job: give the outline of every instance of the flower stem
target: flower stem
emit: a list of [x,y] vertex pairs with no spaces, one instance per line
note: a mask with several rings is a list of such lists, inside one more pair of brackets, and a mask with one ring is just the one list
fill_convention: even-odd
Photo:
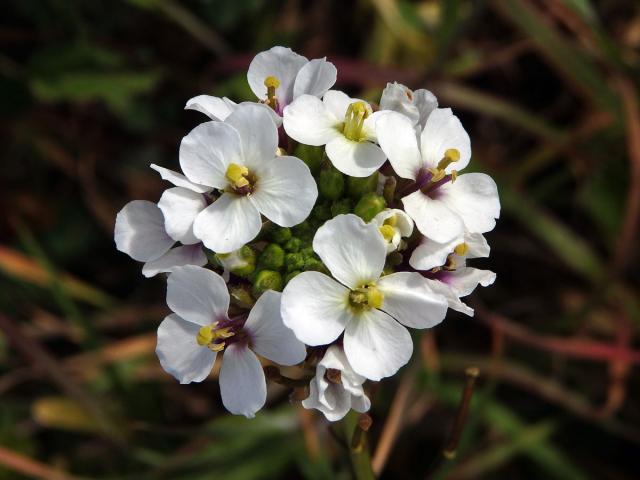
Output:
[[343,422],[344,430],[350,449],[350,458],[355,479],[360,480],[375,480],[375,476],[372,469],[366,433],[371,425],[371,417],[365,414],[361,414],[351,411],[345,418]]

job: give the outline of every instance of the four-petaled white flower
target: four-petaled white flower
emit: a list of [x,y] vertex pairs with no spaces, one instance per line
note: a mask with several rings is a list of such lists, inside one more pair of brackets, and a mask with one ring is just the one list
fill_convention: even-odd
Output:
[[304,144],[315,146],[326,145],[326,154],[336,168],[347,175],[358,177],[369,176],[381,166],[387,158],[376,142],[376,134],[375,121],[380,112],[373,113],[369,104],[359,99],[352,99],[342,92],[330,89],[321,99],[310,95],[302,95],[284,109],[283,126],[288,135],[295,140]]
[[376,124],[378,140],[396,173],[401,177],[415,181],[415,191],[402,199],[405,210],[413,219],[423,235],[439,243],[446,243],[459,236],[466,230],[472,233],[484,233],[493,229],[501,211],[496,184],[487,174],[473,173],[457,176],[457,169],[462,169],[469,163],[471,152],[469,137],[456,116],[448,109],[436,108],[428,117],[418,143],[413,125],[407,117],[396,112],[386,112],[381,115]]
[[349,214],[336,216],[319,228],[313,240],[313,248],[334,277],[311,271],[301,273],[287,283],[282,296],[282,314],[285,325],[292,329],[299,340],[311,346],[328,344],[334,341],[344,332],[343,344],[346,355],[355,372],[373,381],[392,375],[410,359],[413,347],[409,333],[403,325],[414,328],[430,328],[443,320],[447,309],[447,301],[442,295],[432,292],[426,280],[417,272],[401,272],[382,276],[386,255],[386,246],[375,224],[366,224],[357,216]]
[[400,247],[401,239],[411,236],[413,229],[413,220],[404,211],[397,209],[385,209],[374,217],[371,221],[378,226],[379,230],[385,241],[387,246],[387,254],[396,251]]
[[256,237],[262,226],[261,214],[279,226],[290,227],[303,221],[309,214],[317,197],[317,187],[308,167],[300,159],[290,156],[275,156],[278,142],[276,127],[265,109],[257,105],[242,105],[222,122],[206,122],[194,128],[182,141],[180,148],[180,164],[185,175],[191,182],[221,190],[221,196],[198,214],[193,223],[193,233],[208,248],[218,253],[226,253],[236,250]]
[[380,110],[384,110],[395,111],[404,115],[411,120],[412,124],[416,126],[419,132],[425,126],[427,119],[431,112],[438,107],[438,101],[433,93],[425,89],[420,89],[413,91],[401,84],[396,82],[392,83],[388,83],[383,91],[380,102]]
[[219,379],[223,405],[232,413],[252,417],[264,405],[266,398],[266,380],[257,354],[282,365],[294,365],[303,361],[306,355],[306,348],[283,323],[280,313],[280,292],[267,291],[259,298],[246,319],[242,317],[230,319],[227,314],[230,299],[225,282],[218,274],[200,267],[186,266],[176,268],[168,278],[167,303],[174,313],[166,317],[158,328],[158,340],[156,352],[163,368],[183,384],[203,381],[209,374],[213,366],[218,352],[224,351]]
[[[262,52],[255,56],[250,65],[247,76],[249,86],[258,99],[266,105],[271,107],[271,111],[275,124],[280,127],[282,110],[296,98],[304,94],[320,97],[332,87],[336,80],[337,72],[335,66],[324,58],[309,60],[305,57],[294,52],[289,48],[275,46],[269,50]],[[207,95],[200,95],[189,100],[184,108],[200,111],[214,120],[224,120],[240,105],[225,97],[221,98]]]
[[308,409],[314,408],[322,412],[329,421],[336,421],[341,419],[352,409],[358,412],[363,413],[369,410],[371,404],[363,389],[362,385],[366,379],[362,376],[353,371],[342,348],[337,345],[332,345],[327,350],[316,368],[316,376],[311,380],[309,397],[302,401],[302,405]]
[[464,235],[444,244],[440,244],[424,237],[414,251],[409,261],[410,265],[417,270],[422,270],[431,279],[430,283],[433,290],[443,294],[447,298],[450,308],[473,317],[474,311],[459,299],[473,292],[478,285],[485,286],[491,285],[495,280],[496,276],[494,272],[465,266],[467,259],[489,257],[490,248],[483,235],[475,233],[466,232]]
[[[114,237],[117,249],[135,260],[144,262],[142,272],[145,277],[152,277],[161,272],[171,272],[175,266],[194,265],[203,266],[208,262],[200,244],[190,241],[183,236],[176,236],[165,228],[166,222],[161,209],[153,202],[142,200],[135,200],[125,205],[117,215],[114,232]],[[172,248],[176,241],[181,241],[183,245]]]

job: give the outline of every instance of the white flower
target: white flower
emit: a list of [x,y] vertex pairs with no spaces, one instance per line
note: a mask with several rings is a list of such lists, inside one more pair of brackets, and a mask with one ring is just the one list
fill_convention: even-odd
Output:
[[[252,61],[249,67],[247,77],[251,89],[258,99],[266,106],[270,106],[272,117],[277,126],[281,126],[281,117],[284,107],[300,95],[307,94],[320,97],[334,85],[338,73],[335,66],[324,58],[310,60],[294,52],[289,48],[275,46],[269,50],[259,53]],[[184,108],[198,111],[208,116],[213,120],[224,121],[239,105],[226,97],[221,98],[207,95],[200,95],[189,100]]]
[[114,235],[116,246],[118,250],[127,254],[137,261],[145,262],[142,271],[144,276],[151,277],[161,272],[170,272],[175,267],[185,265],[204,265],[208,262],[200,245],[183,245],[172,248],[178,239],[170,237],[165,228],[165,219],[161,210],[157,205],[150,201],[136,200],[129,203],[117,214]]
[[378,226],[380,234],[382,235],[386,243],[387,253],[391,253],[399,248],[402,237],[410,237],[413,231],[413,221],[404,211],[397,209],[385,209],[376,215],[371,222]]
[[433,93],[424,89],[420,89],[413,91],[401,84],[396,82],[392,83],[388,83],[383,91],[380,102],[380,110],[386,110],[395,111],[404,115],[410,119],[413,125],[416,125],[420,131],[425,126],[427,119],[431,112],[438,107],[438,101]]
[[174,313],[166,317],[158,328],[158,340],[156,352],[163,368],[183,384],[203,381],[210,373],[218,352],[224,351],[219,379],[223,405],[232,413],[252,417],[264,405],[266,398],[266,380],[257,354],[283,365],[294,365],[304,360],[306,353],[305,347],[282,322],[280,314],[280,293],[268,290],[259,298],[246,319],[242,317],[230,319],[227,314],[230,298],[224,280],[216,273],[200,267],[187,266],[176,268],[168,278],[167,303]]
[[275,46],[269,50],[257,54],[250,64],[247,75],[248,82],[253,93],[262,101],[271,105],[276,112],[282,114],[283,109],[295,99],[303,95],[309,95],[320,97],[332,87],[336,80],[337,72],[335,66],[324,58],[310,60],[294,52],[289,48]]
[[473,292],[478,285],[487,286],[494,283],[496,276],[494,272],[474,268],[466,266],[466,259],[488,257],[490,252],[490,248],[483,235],[467,233],[463,236],[445,244],[439,244],[428,239],[423,239],[422,243],[414,250],[409,262],[412,267],[418,270],[431,270],[423,273],[431,280],[430,284],[433,290],[443,294],[447,298],[450,308],[468,315],[472,316],[474,311],[459,299]]
[[458,176],[455,168],[462,169],[469,163],[471,152],[469,136],[451,110],[437,108],[430,114],[422,131],[419,146],[411,120],[403,115],[395,112],[382,113],[376,125],[378,140],[396,173],[401,177],[415,181],[415,191],[402,198],[405,211],[411,216],[422,234],[438,243],[446,243],[459,236],[466,230],[472,233],[484,233],[493,229],[500,212],[500,206],[496,184],[487,174],[473,173]]
[[257,105],[242,105],[222,122],[216,121],[204,123],[194,128],[182,141],[180,148],[180,164],[186,176],[191,182],[221,190],[221,196],[197,215],[193,223],[193,233],[208,248],[218,253],[226,253],[236,250],[256,237],[262,226],[261,214],[280,226],[289,227],[302,222],[309,214],[317,197],[317,187],[308,167],[300,159],[290,156],[276,157],[278,139],[276,127],[265,109]]
[[308,398],[302,401],[302,405],[308,409],[314,408],[321,411],[329,421],[336,421],[342,419],[352,407],[357,412],[363,413],[369,410],[371,404],[363,389],[362,385],[366,379],[354,372],[341,347],[332,344],[316,367],[316,374],[310,384],[310,394]]
[[368,103],[358,99],[352,99],[342,92],[330,89],[324,96],[322,100],[312,95],[302,95],[284,109],[283,126],[288,135],[295,140],[304,144],[316,146],[326,145],[326,154],[336,168],[347,175],[358,177],[369,176],[381,166],[387,157],[376,143],[375,120],[380,112],[373,113]]
[[311,346],[328,344],[334,341],[344,332],[343,344],[346,355],[355,372],[374,381],[392,375],[409,360],[413,347],[409,333],[403,325],[415,328],[430,328],[443,320],[447,309],[446,299],[442,295],[433,293],[422,276],[414,272],[402,272],[381,276],[386,257],[386,246],[375,224],[366,224],[357,216],[351,214],[334,217],[318,229],[313,241],[313,248],[336,280],[320,272],[307,271],[299,274],[288,283],[282,295],[282,314],[285,325],[292,329],[298,339]]

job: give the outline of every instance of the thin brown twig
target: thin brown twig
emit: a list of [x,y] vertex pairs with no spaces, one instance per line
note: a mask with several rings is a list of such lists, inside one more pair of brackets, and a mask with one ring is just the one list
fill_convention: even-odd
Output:
[[372,468],[376,476],[379,476],[382,472],[392,450],[399,433],[404,425],[405,415],[409,399],[415,379],[415,370],[412,369],[405,373],[397,389],[389,411],[388,417],[384,425],[374,454],[372,460]]

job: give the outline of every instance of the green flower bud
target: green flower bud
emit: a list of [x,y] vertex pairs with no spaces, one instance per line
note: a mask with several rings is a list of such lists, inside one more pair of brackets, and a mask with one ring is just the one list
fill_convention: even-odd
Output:
[[323,161],[324,152],[322,147],[317,147],[301,144],[299,144],[295,150],[295,156],[299,158],[308,166],[314,176],[319,171]]
[[327,204],[317,204],[313,209],[311,213],[312,217],[317,220],[321,222],[325,222],[327,220],[331,218],[331,207]]
[[325,271],[326,269],[324,265],[321,261],[316,258],[312,257],[305,259],[304,264],[303,270],[308,271]]
[[292,279],[296,276],[302,272],[300,270],[296,270],[291,272],[286,275],[284,281],[285,285]]
[[320,195],[329,200],[336,200],[340,198],[344,191],[344,177],[341,172],[332,167],[331,168],[322,170],[320,173],[318,181],[318,187]]
[[383,187],[383,195],[388,204],[393,201],[397,184],[396,178],[392,176],[387,178]]
[[[352,212],[352,203],[350,199],[346,198],[337,201],[332,204],[331,209],[331,213],[332,217],[342,214],[346,214]],[[348,177],[351,178],[353,177]]]
[[281,291],[283,287],[283,280],[282,276],[279,272],[271,270],[261,270],[256,274],[252,290],[254,297],[258,297],[267,290]]
[[288,241],[292,236],[290,228],[285,227],[281,228],[277,228],[271,232],[271,237],[272,241],[281,245]]
[[258,264],[262,268],[277,270],[281,268],[284,264],[284,257],[285,253],[282,247],[274,243],[271,243],[266,247],[260,255]]
[[294,235],[304,241],[311,241],[316,230],[312,226],[310,220],[307,220],[293,227],[292,231]]
[[301,239],[297,237],[293,237],[287,241],[284,245],[284,249],[288,252],[298,252],[300,249],[303,243]]
[[312,247],[311,246],[300,249],[300,252],[305,259],[310,258],[314,256],[314,251]]
[[256,254],[252,248],[246,245],[235,251],[225,254],[216,254],[216,262],[235,275],[246,278],[254,272],[256,265]]
[[367,177],[347,177],[347,192],[348,196],[354,199],[357,199],[370,192],[375,192],[378,185],[378,172],[374,172],[373,174]]
[[383,197],[379,196],[372,192],[365,195],[359,200],[354,209],[354,213],[362,218],[366,222],[370,221],[380,212],[386,207],[386,203]]
[[305,264],[305,259],[303,255],[299,253],[287,253],[285,256],[285,264],[287,272],[290,272],[295,270],[299,270],[303,268]]

